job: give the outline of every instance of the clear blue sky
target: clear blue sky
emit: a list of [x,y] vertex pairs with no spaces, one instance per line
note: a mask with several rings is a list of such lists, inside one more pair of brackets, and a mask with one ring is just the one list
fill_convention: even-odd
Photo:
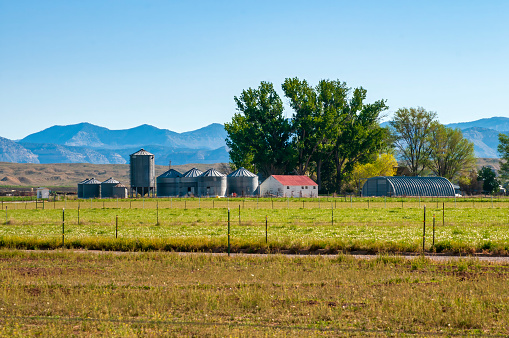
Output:
[[85,0],[45,1],[0,0],[0,136],[17,139],[50,126],[88,122],[114,129],[130,128],[144,123],[181,132],[196,129],[214,122],[223,123],[230,120],[235,111],[233,97],[248,87],[256,87],[262,81],[272,81],[278,89],[285,78],[297,76],[315,85],[320,79],[340,79],[352,87],[361,86],[368,89],[368,100],[387,99],[390,114],[399,108],[420,106],[437,112],[442,123],[469,121],[492,116],[509,116],[507,101],[509,70],[509,1],[295,1],[241,1]]

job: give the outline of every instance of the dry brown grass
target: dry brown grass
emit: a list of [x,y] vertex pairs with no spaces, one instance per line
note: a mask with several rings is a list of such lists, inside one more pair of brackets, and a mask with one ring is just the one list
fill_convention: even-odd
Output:
[[[43,186],[56,187],[72,187],[76,188],[78,183],[87,178],[95,178],[101,181],[113,177],[127,186],[129,183],[129,164],[95,164],[77,163],[37,164],[24,164],[0,162],[0,186],[12,186],[35,187]],[[230,173],[229,164],[218,163],[216,164],[191,164],[171,166],[176,170],[184,172],[194,167],[204,171],[210,168],[214,168],[224,173]],[[155,169],[158,176],[168,170],[168,166],[163,166],[157,165]]]
[[62,252],[36,253],[0,251],[0,334],[6,336],[28,336],[32,335],[55,336],[135,336],[139,335],[156,336],[306,336],[455,335],[507,335],[509,331],[509,289],[507,285],[509,267],[470,260],[437,263],[421,258],[410,261],[396,257],[380,256],[372,260],[357,260],[347,256],[290,258],[282,256],[256,257],[230,257],[198,254],[148,253],[107,254]]

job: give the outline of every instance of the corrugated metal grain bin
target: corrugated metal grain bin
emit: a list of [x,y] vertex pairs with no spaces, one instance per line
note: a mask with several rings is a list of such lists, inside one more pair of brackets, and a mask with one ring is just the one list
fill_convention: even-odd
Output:
[[445,178],[441,177],[418,177],[396,176],[381,176],[367,179],[362,188],[362,196],[434,196],[455,196],[455,191],[451,182]]
[[111,177],[107,180],[102,182],[101,185],[101,197],[104,198],[113,198],[113,187],[114,187],[120,183],[120,182]]
[[112,188],[112,197],[115,198],[121,198],[123,199],[128,197],[128,191],[127,187],[120,183],[118,184]]
[[227,192],[229,196],[235,194],[238,196],[243,196],[247,195],[250,196],[255,194],[258,187],[258,176],[253,173],[242,167],[233,172],[227,176]]
[[101,196],[101,182],[99,181],[94,178],[93,178],[82,184],[84,185],[83,186],[83,198],[87,199],[92,198],[100,198]]
[[155,187],[155,164],[154,155],[148,152],[141,148],[139,151],[130,155],[130,182],[131,190],[140,195],[143,196],[146,194],[154,193]]
[[205,172],[199,177],[198,186],[198,196],[225,196],[226,192],[226,187],[227,183],[226,176],[214,169],[210,169]]
[[83,185],[88,181],[90,180],[88,178],[84,180],[83,181],[78,183],[78,188],[77,197],[79,198],[83,198]]
[[199,176],[204,173],[196,168],[192,168],[192,169],[183,174],[183,175],[180,179],[180,196],[194,196],[198,194],[198,188]]
[[183,175],[179,172],[173,169],[170,169],[161,175],[157,177],[157,197],[166,197],[179,196],[180,192],[180,180]]

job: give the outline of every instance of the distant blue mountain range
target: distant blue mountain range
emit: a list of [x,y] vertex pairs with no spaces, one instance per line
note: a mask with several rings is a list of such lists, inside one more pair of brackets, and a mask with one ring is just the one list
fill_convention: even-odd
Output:
[[194,131],[179,133],[165,129],[161,129],[148,125],[142,125],[134,128],[122,130],[113,130],[88,123],[81,123],[67,126],[54,126],[30,135],[16,142],[0,137],[0,161],[24,163],[83,163],[106,164],[111,163],[120,164],[129,162],[129,155],[142,148],[155,154],[156,164],[167,165],[171,160],[174,165],[190,163],[213,163],[228,162],[229,158],[225,143],[226,133],[222,124],[212,124]]
[[[448,127],[461,129],[465,138],[466,138],[474,143],[474,149],[475,153],[478,158],[498,158],[499,156],[497,151],[498,141],[498,136],[500,133],[509,134],[509,118],[505,117],[491,117],[469,122],[455,123],[445,124]],[[385,122],[380,125],[385,126],[389,126],[389,122]]]
[[[66,126],[54,126],[30,135],[18,141],[13,141],[0,137],[0,161],[5,162],[28,163],[83,163],[106,164],[110,163],[121,164],[129,162],[129,155],[142,147],[155,155],[156,164],[166,165],[171,161],[173,165],[192,163],[225,163],[229,161],[228,152],[225,141],[227,135],[222,124],[212,124],[197,130],[181,133],[148,125],[143,125],[133,128],[122,130],[113,130],[88,123],[82,123]],[[509,133],[509,117],[493,117],[470,122],[448,124],[447,126],[462,129],[464,136],[473,142],[477,157],[490,158],[497,158],[498,133]],[[389,123],[385,121],[384,126]]]

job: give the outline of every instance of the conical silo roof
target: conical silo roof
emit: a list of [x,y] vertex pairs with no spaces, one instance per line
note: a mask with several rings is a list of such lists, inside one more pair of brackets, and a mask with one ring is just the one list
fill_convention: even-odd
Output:
[[256,175],[243,167],[241,167],[228,175],[228,177],[254,177],[258,175]]
[[84,184],[88,181],[90,180],[87,178],[82,181],[77,184]]
[[145,155],[152,155],[154,154],[150,153],[142,148],[138,151],[130,155],[130,156]]
[[110,178],[102,182],[104,184],[116,184],[120,183],[120,182],[116,180],[111,177]]
[[98,180],[94,178],[91,179],[83,183],[84,184],[100,184],[102,183]]
[[183,174],[183,177],[189,178],[192,177],[198,177],[203,174],[203,172],[196,168],[195,168],[190,169],[190,170]]
[[173,169],[171,169],[167,171],[159,176],[157,177],[160,178],[178,178],[183,176],[183,174]]
[[201,174],[201,177],[224,177],[225,175],[216,170],[212,168]]
[[126,188],[126,186],[121,183],[117,183],[119,184],[115,185],[115,188]]

